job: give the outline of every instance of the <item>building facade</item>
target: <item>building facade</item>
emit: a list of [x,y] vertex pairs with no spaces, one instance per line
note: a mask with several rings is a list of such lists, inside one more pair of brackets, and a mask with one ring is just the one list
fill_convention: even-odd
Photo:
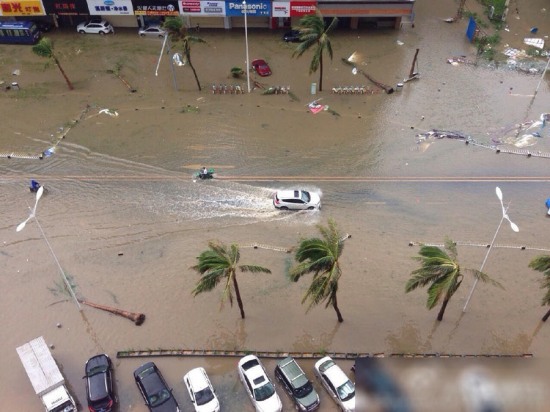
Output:
[[248,27],[276,29],[294,27],[304,15],[314,13],[317,7],[326,18],[338,17],[341,21],[341,26],[353,29],[364,27],[389,27],[398,28],[405,24],[414,24],[414,0],[304,0],[294,1],[246,0],[166,0],[0,0],[0,20],[31,18],[37,18],[50,21],[58,27],[71,27],[91,17],[103,17],[116,27],[136,27],[145,25],[149,22],[161,20],[167,16],[182,15],[188,27],[218,28],[229,29],[237,27],[244,27],[244,13],[246,13]]

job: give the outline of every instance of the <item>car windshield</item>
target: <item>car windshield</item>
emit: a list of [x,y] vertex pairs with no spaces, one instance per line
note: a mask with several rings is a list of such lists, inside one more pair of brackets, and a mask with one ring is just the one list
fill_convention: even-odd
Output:
[[171,397],[170,392],[166,389],[162,389],[162,390],[156,393],[149,396],[149,404],[153,407],[155,407],[163,403]]
[[206,404],[212,400],[214,399],[214,395],[211,390],[207,387],[200,391],[195,393],[196,404],[198,405],[202,405]]
[[98,366],[97,366],[90,368],[88,372],[88,376],[93,376],[100,373],[104,373],[108,370],[108,366],[106,365],[100,365]]
[[302,191],[301,194],[301,198],[305,203],[309,202],[311,198],[309,192],[305,191]]
[[308,381],[307,383],[299,388],[296,388],[294,392],[295,392],[295,396],[299,398],[302,398],[306,396],[312,392],[313,388],[312,384]]
[[337,389],[338,394],[339,398],[343,401],[346,401],[353,398],[355,394],[355,389],[354,384],[350,381],[348,379],[348,381],[339,387]]
[[262,401],[267,399],[271,397],[275,392],[275,390],[272,384],[272,383],[269,382],[264,385],[260,387],[254,389],[254,398],[258,401]]

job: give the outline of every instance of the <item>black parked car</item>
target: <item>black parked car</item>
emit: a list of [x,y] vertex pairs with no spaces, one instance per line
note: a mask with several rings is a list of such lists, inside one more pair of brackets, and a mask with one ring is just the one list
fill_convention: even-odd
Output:
[[164,379],[160,371],[153,362],[148,362],[138,368],[134,372],[134,378],[139,389],[144,399],[146,404],[151,412],[179,412],[180,410],[177,402],[173,395],[171,390]]
[[109,357],[105,353],[91,357],[86,363],[85,370],[86,388],[88,407],[90,412],[111,412],[116,404],[116,398],[113,387],[112,368],[112,363]]
[[312,384],[296,361],[291,357],[287,357],[277,363],[275,370],[275,376],[283,385],[286,391],[294,401],[296,408],[300,411],[313,411],[319,408],[320,402],[319,397]]
[[290,30],[283,35],[283,40],[286,42],[300,42],[300,31],[298,30]]
[[33,21],[36,25],[39,31],[43,33],[51,31],[54,26],[50,23],[46,21],[40,20],[33,20]]

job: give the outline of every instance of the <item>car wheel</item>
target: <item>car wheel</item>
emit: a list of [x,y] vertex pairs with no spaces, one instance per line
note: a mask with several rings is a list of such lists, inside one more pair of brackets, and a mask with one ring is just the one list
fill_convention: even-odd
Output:
[[312,206],[308,207],[308,210],[312,210],[316,209]]
[[141,33],[140,36],[141,37],[145,37],[145,34]]
[[79,30],[80,35],[81,34],[85,34],[85,31],[83,30]]
[[104,34],[105,36],[105,32],[103,31],[99,31],[99,34],[103,36]]
[[289,207],[283,206],[279,209],[281,210],[285,210],[285,211],[289,209],[287,208]]

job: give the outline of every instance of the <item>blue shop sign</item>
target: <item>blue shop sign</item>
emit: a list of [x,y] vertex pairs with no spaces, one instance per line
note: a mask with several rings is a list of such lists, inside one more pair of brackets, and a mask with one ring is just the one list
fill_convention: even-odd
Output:
[[[271,16],[271,2],[257,1],[246,1],[246,9],[247,17]],[[245,7],[242,2],[236,1],[226,1],[226,16],[244,16],[244,11]]]

